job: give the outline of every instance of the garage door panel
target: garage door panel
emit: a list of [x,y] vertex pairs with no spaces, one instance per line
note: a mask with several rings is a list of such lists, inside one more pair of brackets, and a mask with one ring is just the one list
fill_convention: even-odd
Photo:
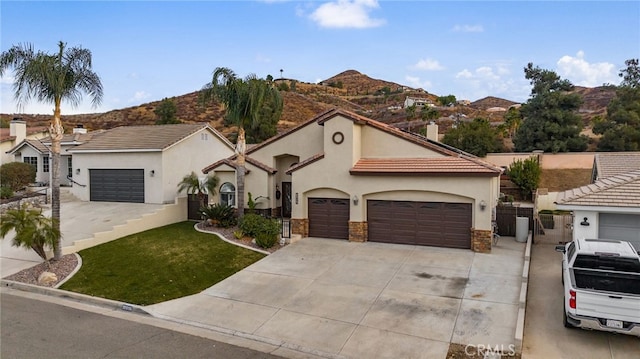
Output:
[[394,201],[386,201],[368,200],[367,205],[367,216],[370,241],[424,245],[429,245],[459,248],[470,248],[470,234],[472,209],[470,204],[460,203],[428,202]]
[[341,239],[348,239],[349,233],[349,199],[315,198],[309,198],[308,202],[309,222],[309,235],[313,237],[323,237]]
[[632,243],[637,250],[640,250],[640,215],[634,214],[599,213],[599,237],[607,239],[615,239],[628,241]]
[[124,202],[144,203],[144,169],[90,169],[90,201],[97,201]]

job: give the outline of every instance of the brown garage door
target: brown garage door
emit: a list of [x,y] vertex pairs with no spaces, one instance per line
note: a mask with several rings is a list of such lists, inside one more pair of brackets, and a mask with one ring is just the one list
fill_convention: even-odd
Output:
[[348,225],[349,217],[349,199],[321,198],[308,198],[309,225],[309,235],[312,237],[323,237],[341,239],[348,239],[349,235],[349,229]]
[[461,248],[470,248],[471,234],[470,235],[472,211],[471,204],[459,203],[433,202],[389,201],[367,200],[368,240],[376,242],[411,244]]

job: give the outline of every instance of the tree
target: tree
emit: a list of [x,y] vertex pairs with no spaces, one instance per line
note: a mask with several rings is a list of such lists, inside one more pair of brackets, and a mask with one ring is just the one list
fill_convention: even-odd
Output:
[[47,260],[45,247],[54,248],[56,244],[60,242],[61,236],[59,225],[55,225],[56,220],[44,216],[41,210],[23,208],[9,210],[0,217],[0,237],[4,238],[11,230],[15,230],[15,236],[13,239],[12,245],[16,247],[30,248],[36,252],[43,260]]
[[603,134],[598,144],[598,151],[636,151],[640,150],[640,68],[638,64],[638,59],[631,59],[624,62],[628,67],[620,71],[619,76],[623,78],[621,85],[616,90],[616,94],[607,107],[607,118],[594,121],[593,131],[597,134]]
[[456,97],[453,95],[448,95],[446,96],[441,96],[437,99],[439,103],[443,106],[452,106],[456,104]]
[[515,107],[510,107],[505,115],[505,122],[504,124],[506,128],[508,136],[512,139],[519,127],[522,122],[522,115],[520,109]]
[[182,122],[176,118],[177,109],[176,105],[172,99],[164,98],[154,111],[155,115],[157,116],[156,123],[157,125],[172,124],[178,124]]
[[194,171],[189,174],[184,176],[180,183],[178,185],[178,193],[185,191],[189,194],[196,194],[199,200],[200,204],[200,208],[205,207],[204,198],[205,194],[214,195],[216,194],[216,191],[219,185],[219,178],[216,176],[207,176],[202,182],[198,177]]
[[427,105],[428,106],[423,106],[420,113],[421,118],[423,121],[434,120],[440,117],[440,112],[436,109],[432,107]]
[[521,192],[525,198],[531,198],[533,191],[538,188],[539,180],[540,182],[541,169],[537,158],[531,157],[525,160],[518,160],[512,163],[507,170],[507,174],[512,182],[518,186],[521,190]]
[[415,118],[417,108],[416,104],[412,104],[412,105],[405,108],[406,115],[408,120]]
[[541,150],[552,153],[573,151],[578,152],[586,150],[588,138],[580,134],[582,127],[582,118],[576,113],[582,102],[580,95],[568,93],[575,87],[567,80],[562,80],[555,72],[534,67],[531,62],[524,70],[526,79],[530,80],[532,86],[531,97],[521,108],[522,122],[517,131],[514,140],[516,152],[529,152],[535,150]]
[[476,118],[473,122],[459,124],[457,127],[450,130],[446,133],[443,139],[444,143],[480,157],[484,157],[488,153],[502,151],[501,139],[496,130],[492,128],[488,120],[480,118]]
[[[100,78],[92,69],[92,56],[90,50],[79,47],[66,48],[66,43],[59,41],[58,46],[58,52],[53,54],[40,51],[35,52],[31,44],[16,45],[1,54],[0,59],[0,77],[11,68],[14,70],[15,80],[13,86],[15,98],[20,107],[33,98],[40,102],[50,103],[54,105],[53,116],[49,128],[51,140],[52,167],[51,180],[52,217],[55,228],[59,232],[60,214],[60,161],[61,141],[64,131],[61,121],[61,103],[66,100],[72,107],[76,107],[81,101],[83,92],[90,96],[94,107],[98,106],[102,102],[103,90]],[[60,240],[54,245],[54,260],[60,260],[62,253]]]
[[36,174],[35,166],[27,163],[19,162],[9,162],[0,166],[0,186],[9,188],[13,191],[17,191],[20,190],[29,184],[35,182]]
[[214,70],[212,81],[204,86],[201,95],[201,100],[206,103],[214,99],[220,101],[225,107],[227,121],[238,127],[238,134],[236,142],[237,164],[236,173],[238,208],[238,216],[242,217],[244,213],[244,185],[246,144],[245,129],[260,130],[264,123],[277,123],[282,112],[283,100],[277,89],[270,83],[251,74],[243,79],[238,77],[230,68],[219,67]]

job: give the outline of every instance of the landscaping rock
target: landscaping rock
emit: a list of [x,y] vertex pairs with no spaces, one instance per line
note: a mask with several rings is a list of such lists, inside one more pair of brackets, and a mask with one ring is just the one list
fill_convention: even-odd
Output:
[[38,278],[38,283],[42,285],[45,285],[59,281],[58,280],[57,275],[54,273],[45,271],[40,274]]

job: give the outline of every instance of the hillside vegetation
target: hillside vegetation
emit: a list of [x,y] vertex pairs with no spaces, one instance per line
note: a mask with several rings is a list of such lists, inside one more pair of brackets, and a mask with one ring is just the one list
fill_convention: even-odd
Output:
[[[427,99],[433,103],[437,103],[438,95],[429,93],[422,89],[416,89],[391,82],[372,78],[355,70],[347,70],[317,84],[301,82],[291,79],[274,79],[276,85],[286,84],[290,91],[282,91],[284,102],[283,114],[278,124],[278,131],[282,132],[297,125],[330,108],[338,107],[361,114],[370,118],[394,125],[400,128],[414,130],[425,125],[419,114],[412,118],[408,117],[403,105],[407,96],[416,98]],[[63,115],[61,119],[69,133],[74,126],[81,125],[90,130],[107,129],[119,126],[154,124],[156,120],[155,109],[162,100],[158,100],[137,106],[100,113],[73,115]],[[449,107],[437,107],[440,116],[434,121],[439,124],[441,133],[445,133],[455,121],[464,121],[479,117],[485,118],[495,125],[503,123],[505,111],[517,102],[490,96],[465,105]],[[218,103],[203,107],[198,102],[198,91],[171,98],[177,106],[177,118],[185,123],[207,122],[228,137],[236,130],[223,125],[223,110]],[[606,87],[588,88],[576,86],[575,91],[583,97],[584,103],[580,109],[587,131],[594,116],[605,114],[607,105],[615,93],[615,89]],[[51,120],[49,115],[1,114],[4,119],[20,116],[31,126],[45,125]]]

